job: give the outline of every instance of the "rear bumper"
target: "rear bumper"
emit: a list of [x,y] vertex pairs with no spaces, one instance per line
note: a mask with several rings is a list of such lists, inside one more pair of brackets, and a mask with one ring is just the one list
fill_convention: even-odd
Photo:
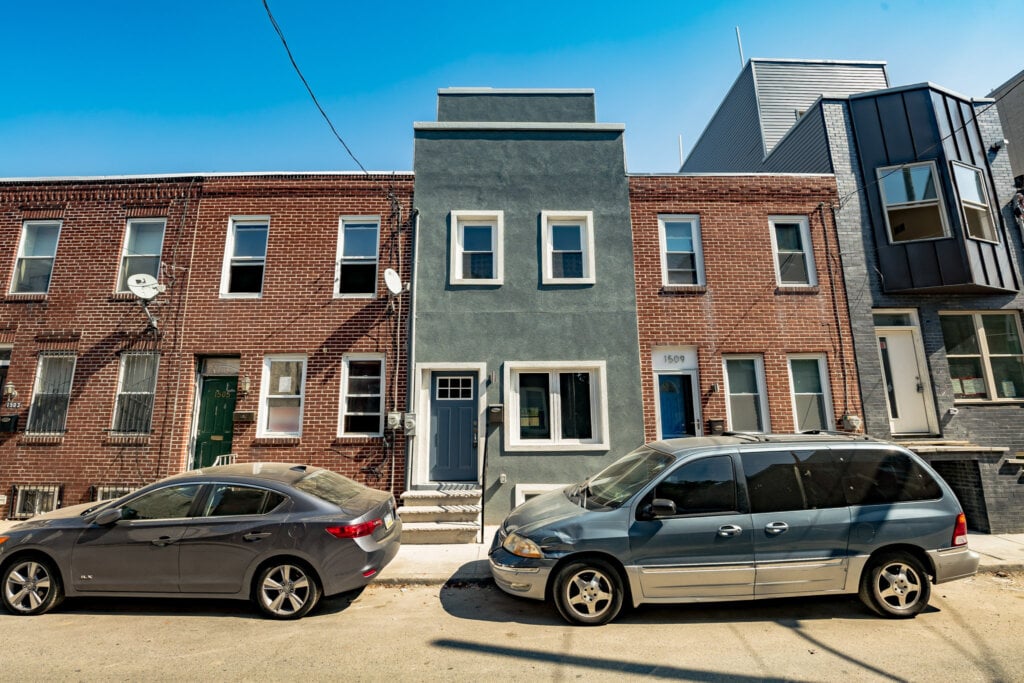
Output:
[[346,550],[344,557],[328,576],[322,577],[324,594],[328,596],[356,589],[369,584],[380,572],[388,564],[394,559],[398,552],[401,544],[402,521],[396,517],[395,525],[386,537],[380,540],[375,540],[371,537],[356,538]]
[[963,547],[928,551],[929,556],[935,568],[935,583],[937,584],[971,576],[976,574],[980,561],[980,555],[965,546]]

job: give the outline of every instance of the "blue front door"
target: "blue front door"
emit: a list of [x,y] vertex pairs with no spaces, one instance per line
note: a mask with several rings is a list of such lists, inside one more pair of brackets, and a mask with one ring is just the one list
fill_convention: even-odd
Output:
[[477,481],[477,426],[476,373],[438,372],[431,375],[430,456],[430,479],[434,481]]
[[658,374],[656,378],[658,389],[660,431],[659,438],[663,439],[678,438],[688,436],[695,436],[697,428],[693,400],[693,387],[692,376],[688,374]]

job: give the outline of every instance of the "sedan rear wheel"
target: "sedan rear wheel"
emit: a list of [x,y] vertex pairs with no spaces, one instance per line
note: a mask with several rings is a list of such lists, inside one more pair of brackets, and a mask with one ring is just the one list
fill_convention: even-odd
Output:
[[259,608],[266,616],[276,619],[298,619],[310,612],[319,601],[320,593],[316,578],[304,564],[280,562],[268,565],[258,574],[254,588],[254,600]]
[[617,571],[606,562],[596,559],[591,559],[586,561],[569,563],[558,572],[554,587],[556,605],[561,615],[570,623],[584,625],[600,625],[611,621],[619,612],[622,606],[624,593],[621,580]]
[[30,558],[22,560],[16,560],[5,567],[0,578],[2,585],[0,592],[4,606],[11,613],[17,615],[36,615],[45,613],[57,605],[62,600],[63,592],[60,577],[50,561],[39,558]]

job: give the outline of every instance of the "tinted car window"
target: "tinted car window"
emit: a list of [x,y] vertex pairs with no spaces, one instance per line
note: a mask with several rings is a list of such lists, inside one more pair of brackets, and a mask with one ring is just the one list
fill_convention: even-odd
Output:
[[169,486],[154,490],[130,501],[123,506],[123,519],[170,519],[187,517],[200,485],[196,484],[191,485]]
[[669,474],[656,487],[654,497],[668,499],[674,501],[678,514],[691,514],[725,512],[737,510],[735,479],[731,456],[714,456],[695,461],[684,465]]
[[848,502],[852,505],[866,505],[941,498],[942,492],[936,480],[915,461],[905,453],[891,451],[866,449],[849,451],[845,454],[850,460],[844,479],[844,486]]
[[264,489],[235,485],[216,485],[202,516],[258,515],[267,513],[275,508],[285,500],[285,496],[279,493]]
[[297,489],[320,498],[336,505],[342,506],[350,500],[366,490],[366,488],[354,481],[328,470],[317,470],[304,477],[294,485]]
[[814,509],[846,506],[842,478],[846,460],[839,454],[833,453],[826,449],[818,450],[755,452],[744,452],[741,456],[753,513],[789,510]]

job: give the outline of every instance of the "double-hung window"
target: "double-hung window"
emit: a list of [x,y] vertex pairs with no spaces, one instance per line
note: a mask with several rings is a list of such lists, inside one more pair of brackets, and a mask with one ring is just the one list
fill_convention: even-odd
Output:
[[377,290],[377,281],[380,222],[378,217],[341,217],[339,224],[338,253],[336,262],[335,289],[335,296],[358,297],[373,297]]
[[877,168],[877,172],[891,243],[942,238],[948,236],[941,192],[935,164],[931,162]]
[[146,274],[158,279],[166,221],[161,218],[148,218],[146,219],[132,219],[128,221],[124,241],[117,292],[128,292],[127,280],[131,275]]
[[658,222],[663,287],[705,285],[699,215],[659,215]]
[[157,377],[158,355],[154,353],[133,353],[123,353],[121,359],[119,384],[114,414],[113,432],[125,434],[142,434],[151,432],[151,426]]
[[940,318],[955,400],[1024,400],[1024,352],[1020,320],[1018,313],[942,313]]
[[26,428],[27,433],[64,433],[71,392],[72,381],[77,357],[72,353],[47,353],[39,354],[37,373]]
[[985,183],[981,170],[977,168],[953,162],[952,167],[959,196],[967,233],[972,238],[994,242],[999,241],[993,221]]
[[269,356],[264,359],[261,387],[259,424],[257,432],[258,437],[300,437],[302,430],[306,360],[305,356],[291,355]]
[[384,356],[375,354],[371,355],[345,355],[343,361],[340,436],[379,436],[383,435],[384,419]]
[[503,212],[453,211],[451,215],[451,284],[488,285],[497,285],[503,283]]
[[763,359],[760,355],[723,356],[727,405],[727,413],[730,430],[744,432],[770,432]]
[[769,218],[772,244],[775,257],[774,261],[777,283],[781,287],[799,287],[813,286],[817,284],[813,254],[811,244],[808,218],[801,216],[782,216]]
[[505,385],[510,393],[507,400],[512,418],[506,420],[507,440],[510,450],[588,450],[607,449],[609,440],[607,426],[607,394],[604,362],[555,362],[543,363],[521,362],[505,362]]
[[796,431],[800,432],[816,430],[830,430],[834,428],[834,421],[829,390],[826,360],[824,354],[796,354],[789,356],[788,360]]
[[231,219],[226,245],[224,269],[222,275],[221,292],[222,296],[249,297],[259,297],[262,293],[268,240],[269,218],[263,217],[237,217]]
[[593,284],[595,280],[595,266],[593,220],[593,212],[554,212],[544,211],[541,218],[542,228],[543,262],[542,284]]
[[24,294],[46,294],[48,290],[54,263],[61,226],[61,221],[26,221],[23,226],[14,273],[10,289],[11,293]]

